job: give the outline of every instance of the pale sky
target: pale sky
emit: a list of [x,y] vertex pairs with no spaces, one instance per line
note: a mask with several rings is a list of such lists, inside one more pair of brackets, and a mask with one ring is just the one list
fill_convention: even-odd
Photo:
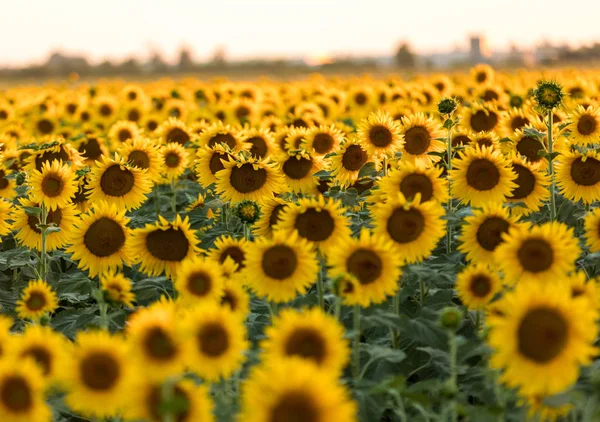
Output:
[[2,19],[0,26],[0,66],[44,62],[52,50],[83,54],[95,62],[106,58],[122,60],[130,56],[147,57],[151,45],[169,59],[173,59],[183,44],[193,48],[197,60],[208,59],[218,44],[225,47],[229,58],[318,56],[344,53],[381,55],[392,54],[399,41],[408,40],[415,50],[425,52],[439,51],[466,45],[468,35],[474,33],[484,34],[491,48],[505,48],[512,42],[529,47],[546,39],[578,45],[600,40],[600,3],[596,0],[427,0],[176,0],[0,0]]

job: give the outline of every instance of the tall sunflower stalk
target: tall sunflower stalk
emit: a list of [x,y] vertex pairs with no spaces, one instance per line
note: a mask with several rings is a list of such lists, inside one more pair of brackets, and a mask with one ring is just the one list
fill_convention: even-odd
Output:
[[[438,111],[445,118],[444,127],[447,131],[446,140],[446,145],[447,149],[446,154],[448,179],[452,166],[453,151],[452,144],[452,135],[453,127],[457,124],[457,120],[453,120],[453,115],[459,103],[454,99],[450,98],[443,98],[438,104]],[[447,213],[449,218],[447,224],[447,247],[446,251],[449,255],[451,251],[452,233],[452,225],[450,217],[453,212],[453,207],[450,183],[448,180],[448,192]]]

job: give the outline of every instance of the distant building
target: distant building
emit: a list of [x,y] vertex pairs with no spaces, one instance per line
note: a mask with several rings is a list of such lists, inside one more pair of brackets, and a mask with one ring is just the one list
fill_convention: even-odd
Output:
[[477,63],[486,62],[489,54],[487,50],[487,45],[484,37],[478,35],[470,36],[469,43],[470,48],[469,51],[470,60],[473,64]]
[[87,69],[89,65],[87,61],[84,57],[76,56],[68,56],[63,54],[59,52],[54,52],[50,57],[44,66],[47,70],[54,73],[69,72],[75,72]]

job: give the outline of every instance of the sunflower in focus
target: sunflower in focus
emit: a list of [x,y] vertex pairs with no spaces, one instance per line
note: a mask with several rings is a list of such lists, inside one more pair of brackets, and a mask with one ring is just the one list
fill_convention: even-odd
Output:
[[467,267],[457,276],[456,283],[456,289],[461,302],[470,309],[480,309],[485,308],[488,303],[502,290],[502,283],[496,271],[492,270],[487,266],[483,264],[474,264]]
[[597,352],[593,345],[598,329],[596,324],[597,310],[587,306],[587,301],[571,297],[568,284],[557,279],[554,283],[539,284],[535,283],[518,284],[515,290],[506,294],[499,305],[503,315],[489,318],[488,323],[490,328],[489,345],[494,349],[490,362],[492,367],[504,370],[500,379],[510,387],[519,388],[521,394],[528,396],[537,395],[551,395],[564,391],[577,380],[580,365],[590,364]]
[[229,161],[223,163],[224,169],[216,174],[217,182],[217,191],[225,201],[238,202],[244,200],[251,200],[259,203],[270,197],[275,193],[283,192],[284,188],[282,177],[274,163],[267,160],[259,160],[242,156],[237,159],[229,158]]
[[584,107],[580,105],[579,107],[568,116],[569,124],[562,130],[569,133],[569,138],[573,144],[582,146],[594,144],[598,143],[600,140],[600,109],[597,107]]
[[46,314],[54,312],[58,306],[58,302],[57,295],[45,281],[38,280],[28,282],[28,286],[24,288],[21,294],[21,298],[16,303],[17,305],[15,310],[20,318],[26,319],[37,320]]
[[229,259],[233,261],[236,265],[235,272],[240,272],[245,268],[248,249],[248,242],[244,239],[236,239],[230,236],[222,236],[215,240],[213,249],[209,250],[209,258],[219,264],[224,264]]
[[[312,193],[318,184],[318,179],[313,175],[321,169],[322,165],[321,161],[318,157],[312,156],[304,149],[289,151],[284,157],[280,158],[281,174],[285,180],[290,191],[298,194],[307,193]],[[276,192],[278,194],[281,190]]]
[[564,151],[565,153],[557,157],[555,166],[556,182],[562,194],[571,201],[582,201],[586,204],[590,204],[600,200],[600,157],[596,151],[589,150],[584,153]]
[[434,201],[441,203],[446,203],[448,195],[447,181],[442,176],[443,169],[436,167],[425,167],[421,165],[405,162],[401,162],[398,168],[390,171],[387,175],[380,179],[378,183],[378,191],[372,195],[373,202],[385,201],[389,197],[394,197],[399,193],[403,193],[404,197],[410,200],[420,193],[421,202]]
[[[14,228],[10,223],[13,218],[12,209],[12,205],[8,202],[0,198],[0,236],[5,236],[9,234]],[[1,238],[0,241],[1,244]]]
[[264,200],[260,206],[260,216],[253,226],[253,232],[256,237],[267,237],[271,236],[274,226],[279,222],[282,211],[289,204],[284,200],[278,197],[275,197]]
[[182,334],[186,338],[195,340],[184,342],[185,356],[188,366],[201,377],[212,382],[224,378],[228,378],[241,367],[245,359],[244,352],[250,347],[246,339],[246,330],[238,316],[228,309],[217,304],[208,304],[200,308],[195,308],[186,314],[181,326]]
[[30,177],[31,196],[31,200],[37,203],[43,204],[48,210],[54,210],[67,207],[71,200],[77,191],[77,186],[74,173],[71,167],[67,164],[62,164],[55,159],[51,164],[45,163],[43,165],[41,171],[33,170]]
[[206,188],[212,184],[217,182],[217,173],[220,171],[225,169],[225,163],[231,162],[235,157],[232,151],[228,147],[221,144],[219,144],[214,147],[207,147],[199,148],[197,153],[196,170],[196,174],[202,186]]
[[367,150],[362,143],[355,139],[351,139],[343,142],[337,151],[326,158],[326,163],[331,175],[341,186],[348,187],[355,183],[359,176],[360,171],[363,167],[371,158]]
[[392,156],[403,147],[403,137],[399,125],[385,112],[372,113],[360,122],[357,129],[357,139],[370,156]]
[[184,220],[178,214],[176,219],[170,222],[160,215],[157,222],[153,224],[146,224],[145,227],[133,230],[131,240],[131,255],[134,261],[140,264],[140,271],[151,276],[160,276],[163,272],[169,277],[176,273],[184,261],[195,257],[199,253],[195,233],[192,229],[187,215]]
[[578,244],[578,240],[573,234],[573,230],[562,223],[550,222],[535,226],[527,224],[511,228],[503,238],[504,242],[498,246],[495,252],[495,260],[503,271],[505,276],[505,280],[508,284],[521,283],[531,281],[551,281],[563,277],[574,269],[575,263],[581,252]]
[[158,147],[148,138],[139,137],[122,143],[117,151],[126,163],[141,170],[145,170],[152,181],[157,182],[163,178],[163,161],[160,156]]
[[223,294],[224,281],[221,275],[221,270],[217,264],[204,258],[196,257],[183,263],[175,277],[174,285],[183,304],[188,305],[197,305],[206,302],[211,302],[218,303]]
[[189,154],[183,146],[175,142],[171,142],[161,147],[159,154],[162,166],[164,179],[171,181],[177,180],[185,171],[189,164]]
[[444,151],[446,147],[444,142],[439,139],[445,136],[440,124],[423,113],[416,113],[402,120],[401,132],[403,136],[404,140],[402,148],[402,160],[412,163],[420,164],[428,166],[440,160],[440,156],[430,154]]
[[322,157],[338,149],[344,138],[343,132],[333,124],[330,126],[317,126],[310,128],[307,134],[306,133],[305,146],[306,150],[317,156]]
[[467,148],[454,159],[452,169],[449,174],[452,192],[461,202],[477,206],[504,202],[506,197],[518,186],[513,182],[517,177],[500,151],[485,147],[476,146],[475,148]]
[[109,270],[99,275],[100,287],[104,293],[108,296],[108,300],[113,302],[116,304],[121,304],[132,309],[135,301],[135,295],[132,291],[132,281],[125,277],[123,273],[119,273],[113,270]]
[[539,211],[545,201],[549,199],[550,193],[548,187],[550,184],[550,178],[546,171],[530,164],[524,157],[512,154],[508,158],[512,170],[518,177],[513,181],[517,185],[507,197],[506,202],[512,204],[510,212],[514,215],[527,215]]
[[44,394],[46,386],[41,372],[34,362],[30,360],[4,359],[0,364],[0,413],[3,422],[46,422],[50,421],[52,417],[52,413],[49,407],[46,403]]

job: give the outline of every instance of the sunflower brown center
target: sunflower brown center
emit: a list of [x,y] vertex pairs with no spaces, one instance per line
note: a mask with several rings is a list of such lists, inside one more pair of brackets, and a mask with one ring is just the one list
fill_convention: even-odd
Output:
[[342,166],[349,171],[359,171],[368,160],[368,154],[363,150],[361,146],[357,145],[350,145],[343,154],[342,159]]
[[517,145],[517,149],[518,153],[524,156],[531,162],[537,162],[543,158],[538,154],[545,149],[543,144],[538,140],[529,136],[525,136],[521,138]]
[[469,287],[470,287],[471,292],[475,297],[482,298],[486,297],[490,293],[492,289],[492,284],[490,279],[487,275],[479,274],[472,279]]
[[510,225],[507,221],[499,217],[487,217],[480,225],[476,233],[477,243],[484,249],[491,252],[495,250],[503,241],[502,238],[502,234],[508,232]]
[[511,121],[511,129],[514,131],[518,129],[520,129],[530,123],[528,118],[520,116],[515,116]]
[[170,335],[161,327],[152,327],[146,334],[143,342],[146,353],[156,360],[165,361],[172,359],[176,355],[177,351],[176,347]]
[[146,128],[151,132],[155,131],[158,127],[158,122],[154,120],[149,120],[146,124]]
[[269,227],[273,227],[279,220],[280,213],[281,213],[286,205],[284,204],[277,204],[273,209],[269,218]]
[[500,172],[494,163],[486,159],[479,158],[481,159],[476,159],[469,165],[466,176],[468,185],[479,191],[487,191],[493,189],[500,182]]
[[31,409],[33,405],[33,396],[31,388],[28,382],[20,376],[15,375],[6,378],[2,384],[0,392],[0,397],[4,406],[14,413],[24,413]]
[[407,199],[414,198],[417,193],[421,193],[421,202],[429,201],[433,195],[433,185],[429,177],[423,174],[413,173],[403,178],[400,184],[400,190]]
[[238,308],[238,302],[237,297],[234,292],[226,288],[225,289],[220,301],[221,305],[225,305],[229,307],[232,311],[236,311]]
[[156,258],[161,260],[178,262],[183,260],[187,255],[190,247],[190,243],[182,230],[177,230],[171,227],[165,230],[157,229],[147,235],[146,242],[146,246],[149,252]]
[[190,137],[188,133],[180,128],[175,128],[171,129],[167,134],[166,139],[167,144],[172,142],[177,143],[183,146],[184,145],[190,140]]
[[488,89],[487,88],[481,98],[485,101],[487,102],[500,99],[498,93],[492,90]]
[[250,153],[254,156],[261,158],[265,157],[268,152],[268,148],[265,139],[259,136],[255,136],[250,138],[245,141],[251,144]]
[[424,154],[428,149],[430,145],[431,141],[431,136],[429,132],[426,128],[420,126],[416,126],[406,131],[405,136],[405,148],[408,153],[412,155],[417,155]]
[[114,357],[103,352],[94,352],[85,357],[80,363],[80,372],[82,381],[89,389],[103,391],[110,390],[118,381],[121,374],[121,369],[119,364]]
[[43,309],[47,303],[46,298],[44,294],[40,292],[35,291],[30,294],[28,299],[27,299],[25,304],[27,308],[31,311],[39,311]]
[[215,135],[209,140],[208,145],[210,147],[214,147],[215,145],[222,144],[226,144],[229,148],[234,149],[236,146],[236,140],[232,134],[228,133],[223,133],[225,134],[217,134]]
[[220,263],[224,263],[227,258],[231,258],[238,266],[237,272],[245,267],[245,255],[243,250],[237,246],[230,246],[223,250],[221,254],[219,259]]
[[100,179],[100,186],[104,194],[115,197],[121,197],[127,194],[133,189],[135,180],[133,173],[128,168],[123,168],[118,164],[113,164],[105,170]]
[[[59,228],[62,218],[62,212],[60,208],[56,208],[58,209],[52,211],[50,210],[47,211],[47,224],[56,224]],[[41,230],[37,226],[39,222],[37,217],[28,214],[28,225],[36,234],[41,234]]]
[[512,164],[513,171],[517,174],[517,178],[515,182],[518,186],[510,192],[512,193],[511,199],[516,200],[525,198],[529,196],[533,191],[535,186],[536,180],[531,170],[524,166],[517,164]]
[[42,191],[46,196],[50,197],[54,197],[58,196],[62,193],[64,184],[62,178],[55,174],[49,173],[43,178],[41,186]]
[[225,328],[221,324],[215,323],[208,323],[201,328],[197,336],[198,346],[202,353],[211,357],[216,357],[220,356],[227,351],[230,342],[229,335]]
[[46,119],[43,119],[37,122],[37,128],[40,133],[44,135],[47,135],[52,133],[54,129],[54,125],[51,121]]
[[128,129],[124,128],[124,129],[119,130],[118,134],[118,138],[120,142],[124,142],[132,138],[133,137],[131,131]]
[[552,246],[544,239],[533,238],[525,240],[519,248],[517,254],[521,266],[527,271],[534,273],[542,272],[548,270],[552,265],[554,261],[554,252]]
[[177,168],[179,165],[181,160],[179,154],[176,152],[170,152],[166,154],[165,159],[165,163],[167,167],[172,168]]
[[356,94],[354,98],[356,103],[356,104],[361,106],[367,103],[367,97],[364,93],[360,92]]
[[273,408],[269,417],[268,422],[317,422],[322,420],[322,417],[312,398],[305,393],[300,391],[291,391],[284,394],[279,400]]
[[557,357],[563,350],[567,344],[568,336],[568,326],[563,316],[559,314],[556,310],[547,308],[537,308],[529,311],[523,318],[518,329],[518,344],[519,352],[527,358],[537,363],[542,364],[546,363]]
[[489,131],[493,130],[498,122],[498,118],[497,114],[491,111],[486,114],[486,112],[482,110],[477,110],[471,117],[470,121],[472,129],[476,132]]
[[41,170],[43,164],[47,162],[50,163],[54,160],[58,160],[67,161],[70,159],[69,154],[61,147],[59,151],[47,151],[40,155],[35,158],[36,169]]
[[334,139],[330,134],[326,133],[317,133],[314,138],[312,145],[316,153],[322,155],[326,154],[331,151],[335,143]]
[[476,75],[476,80],[478,83],[482,83],[486,81],[487,79],[487,74],[484,72],[478,72]]
[[121,225],[117,222],[107,217],[102,217],[90,225],[84,236],[84,243],[86,247],[91,253],[97,257],[105,257],[110,256],[118,252],[125,243],[126,238],[125,233]]
[[346,261],[346,265],[349,272],[355,276],[356,276],[359,282],[364,285],[372,283],[378,279],[382,272],[383,266],[381,258],[374,251],[367,249],[358,249],[351,254]]
[[104,117],[109,117],[111,114],[112,116],[112,108],[110,105],[106,104],[102,104],[99,109],[100,114]]
[[252,163],[246,163],[239,167],[234,167],[231,169],[230,182],[231,186],[237,191],[241,193],[250,193],[262,188],[267,180],[267,171],[262,168],[255,169]]
[[452,140],[452,144],[454,147],[459,146],[467,145],[471,143],[472,141],[469,136],[461,134],[461,135],[454,136]]
[[138,122],[139,121],[141,116],[139,111],[136,109],[132,109],[128,112],[127,117],[128,121],[134,122]]
[[302,157],[290,157],[282,166],[283,171],[288,177],[292,179],[297,180],[301,179],[307,176],[312,168],[313,163],[311,159],[309,159]]
[[584,186],[592,186],[600,182],[600,162],[594,158],[588,157],[585,161],[580,157],[576,158],[571,165],[570,173],[571,177],[576,184]]
[[147,153],[143,151],[139,150],[135,150],[130,152],[128,159],[129,163],[134,166],[141,169],[148,169],[150,164],[150,159]]
[[209,164],[209,168],[211,172],[214,176],[217,172],[224,169],[225,168],[221,160],[227,160],[228,156],[228,154],[222,153],[214,153],[211,157]]
[[0,170],[0,190],[2,190],[9,186],[10,183],[8,179],[5,178],[6,174],[4,170]]
[[187,288],[193,295],[201,297],[207,295],[211,291],[212,287],[212,279],[204,272],[195,272],[190,274],[187,281]]
[[401,243],[408,243],[418,239],[425,229],[425,219],[422,213],[418,210],[413,208],[408,210],[402,208],[398,208],[392,213],[387,222],[387,231],[394,241]]
[[94,160],[98,158],[102,155],[102,151],[99,143],[96,138],[89,138],[86,143],[79,148],[79,152],[81,152],[86,159]]
[[317,242],[326,240],[333,234],[335,227],[335,222],[332,216],[326,210],[320,211],[314,208],[310,208],[296,217],[295,227],[301,237],[305,238],[310,241],[315,241]]
[[585,136],[593,134],[596,131],[598,124],[596,120],[593,116],[585,114],[581,116],[577,124],[577,131],[581,134]]
[[298,263],[297,256],[293,249],[285,245],[275,245],[264,252],[262,259],[262,268],[266,275],[274,279],[283,280],[293,275],[297,268]]
[[326,342],[322,335],[315,329],[300,327],[293,331],[285,343],[285,354],[288,356],[298,356],[315,361],[317,364],[321,364],[324,360],[327,353],[326,346]]
[[387,127],[378,125],[373,127],[369,131],[369,139],[373,145],[379,148],[384,148],[391,144],[393,140],[393,135],[391,131]]

